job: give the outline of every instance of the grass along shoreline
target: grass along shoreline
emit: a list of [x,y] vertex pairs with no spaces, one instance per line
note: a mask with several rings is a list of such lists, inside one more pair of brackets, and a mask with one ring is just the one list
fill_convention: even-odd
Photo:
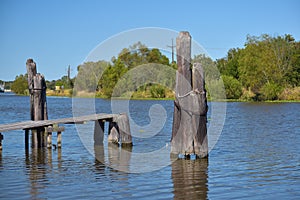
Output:
[[[73,93],[71,89],[66,89],[68,90],[61,91],[61,92],[50,90],[47,91],[47,96],[65,97],[74,98],[97,98],[102,99],[123,100],[175,100],[175,97],[169,97],[171,96],[165,97],[156,98],[152,97],[143,97],[136,95],[119,97],[112,97],[110,98],[100,94],[101,93],[96,93],[83,91],[77,92],[77,94],[73,96]],[[261,102],[270,103],[300,103],[300,99],[294,99],[296,100],[291,99],[285,100],[271,100],[259,101],[240,99],[212,99],[208,98],[207,100],[210,102],[253,102],[257,103]]]

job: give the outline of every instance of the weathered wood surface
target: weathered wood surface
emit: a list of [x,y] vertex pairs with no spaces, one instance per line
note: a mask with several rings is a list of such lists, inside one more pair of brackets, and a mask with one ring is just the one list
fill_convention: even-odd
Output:
[[191,35],[187,32],[180,32],[176,41],[177,59],[178,70],[176,76],[176,95],[174,103],[173,125],[171,143],[171,154],[189,156],[194,154],[198,157],[203,157],[207,156],[207,137],[206,122],[207,106],[205,86],[203,69],[199,63],[194,64],[193,71],[191,67]]
[[115,117],[119,115],[120,114],[110,114],[101,113],[97,114],[83,116],[57,119],[48,120],[30,121],[26,121],[18,122],[7,124],[1,124],[0,127],[0,132],[5,132],[14,130],[31,129],[32,129],[40,127],[46,127],[55,124],[72,124],[81,123],[89,121],[106,120],[111,120]]
[[207,117],[206,115],[208,110],[206,94],[205,85],[204,71],[200,63],[195,63],[193,66],[193,91],[196,92],[196,96],[195,101],[196,100],[198,106],[195,108],[198,109],[199,113],[195,114],[192,115],[192,122],[194,130],[194,134],[193,138],[194,144],[195,154],[199,156],[200,157],[206,157],[208,153],[208,149],[207,128]]
[[30,98],[30,119],[33,120],[34,120],[34,97],[33,99],[34,80],[33,80],[35,75],[37,74],[36,63],[32,60],[34,59],[28,59],[26,63],[27,72],[28,76],[28,86]]
[[119,136],[120,140],[122,146],[132,146],[132,138],[129,123],[129,119],[127,115],[128,114],[122,114],[115,116],[113,119],[114,123],[115,121],[118,128],[117,131],[119,132]]
[[104,123],[105,121],[101,119],[94,121],[95,125],[94,123],[94,144],[97,145],[101,145],[103,144],[104,134],[105,123]]

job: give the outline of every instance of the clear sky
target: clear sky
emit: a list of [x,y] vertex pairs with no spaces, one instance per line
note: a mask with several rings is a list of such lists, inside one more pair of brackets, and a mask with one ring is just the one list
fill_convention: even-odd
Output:
[[[264,33],[274,36],[290,34],[298,41],[300,40],[300,1],[296,0],[204,0],[197,0],[193,1],[185,0],[178,1],[174,0],[135,0],[122,0],[118,1],[114,0],[53,0],[49,1],[15,0],[0,0],[0,80],[14,80],[15,76],[26,73],[25,61],[29,58],[33,58],[37,63],[38,71],[45,75],[47,80],[58,79],[66,74],[66,70],[69,64],[73,70],[71,75],[75,76],[77,66],[83,62],[91,50],[108,38],[121,32],[136,28],[149,27],[157,27],[171,29],[177,31],[187,30],[192,35],[193,39],[202,45],[213,59],[225,57],[227,52],[230,48],[243,47],[247,34],[258,36]],[[166,45],[170,45],[170,41],[166,41]]]

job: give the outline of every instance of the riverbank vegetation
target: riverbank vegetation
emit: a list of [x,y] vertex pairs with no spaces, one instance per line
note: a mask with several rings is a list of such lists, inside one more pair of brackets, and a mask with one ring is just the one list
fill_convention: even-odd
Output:
[[[234,48],[229,50],[226,57],[220,59],[214,60],[204,55],[197,55],[192,58],[192,62],[200,62],[204,68],[208,94],[208,98],[212,100],[224,99],[223,85],[224,86],[226,98],[230,100],[249,101],[300,100],[300,42],[295,40],[291,35],[278,36],[274,37],[266,34],[259,36],[247,36],[245,44],[243,48]],[[117,57],[113,57],[110,61],[87,62],[77,67],[77,76],[72,79],[64,75],[60,80],[47,81],[48,95],[67,96],[94,96],[104,98],[116,97],[123,98],[174,98],[175,76],[176,62],[170,62],[167,56],[163,55],[161,51],[155,48],[151,49],[139,42],[129,47],[122,50]],[[28,94],[27,87],[27,80],[26,75],[19,75],[15,80],[11,86],[11,88],[15,93],[24,95]],[[137,71],[138,67],[142,66],[144,71]],[[152,82],[143,82],[143,80],[153,80]],[[127,90],[120,89],[120,85]],[[139,76],[135,76],[138,72]]]

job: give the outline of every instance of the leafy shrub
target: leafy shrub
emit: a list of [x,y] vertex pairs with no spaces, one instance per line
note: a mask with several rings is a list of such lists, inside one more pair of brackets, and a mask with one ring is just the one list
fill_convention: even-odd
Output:
[[28,89],[27,75],[20,75],[16,77],[11,86],[11,90],[15,93],[19,95],[27,95],[29,94]]
[[260,100],[277,100],[278,98],[278,97],[282,91],[282,87],[279,85],[275,83],[269,82],[267,83],[261,88],[260,93]]
[[229,76],[223,75],[222,77],[225,89],[226,94],[226,98],[229,99],[239,99],[241,97],[242,93],[242,85],[238,80],[231,76]]
[[163,86],[159,85],[153,85],[153,87],[152,85],[150,89],[151,97],[154,98],[164,98],[165,96],[165,88]]

